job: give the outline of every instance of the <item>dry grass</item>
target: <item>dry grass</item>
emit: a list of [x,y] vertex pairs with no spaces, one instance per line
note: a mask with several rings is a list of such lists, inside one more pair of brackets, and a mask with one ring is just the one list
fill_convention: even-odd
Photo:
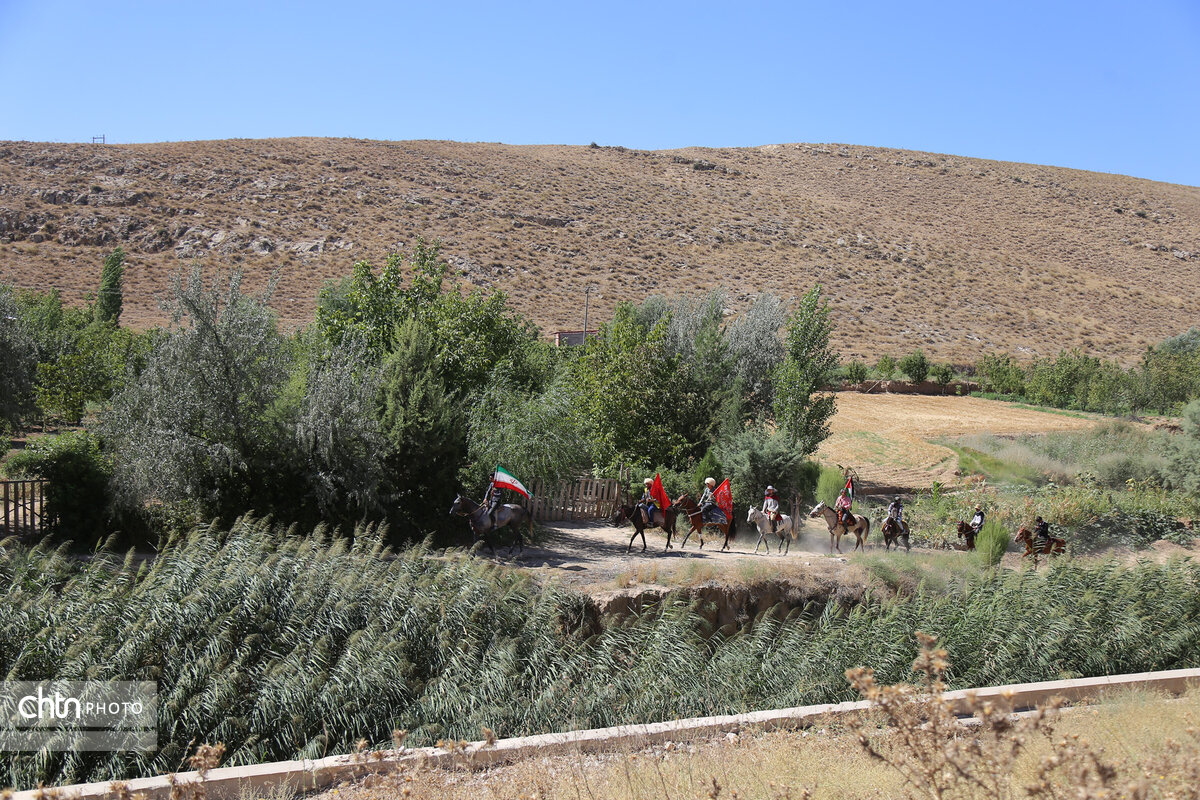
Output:
[[[603,798],[617,800],[652,798],[801,798],[807,790],[812,798],[894,798],[909,795],[903,775],[888,764],[866,754],[856,741],[856,734],[839,722],[800,731],[751,732],[716,739],[654,746],[618,753],[552,756],[476,771],[445,769],[416,769],[363,784],[342,786],[319,795],[320,800],[382,800],[399,797],[474,800],[529,798]],[[1168,740],[1189,742],[1188,730],[1200,715],[1200,693],[1192,692],[1176,702],[1145,692],[1116,694],[1099,705],[1063,713],[1054,726],[1054,738],[1033,734],[1013,765],[1011,782],[1021,797],[1025,786],[1036,784],[1043,760],[1060,754],[1062,742],[1078,750],[1080,741],[1104,746],[1103,759],[1118,765],[1117,784],[1139,779],[1156,758],[1169,754]],[[878,744],[889,757],[896,737],[884,735]],[[994,796],[980,790],[954,796],[989,798]],[[1055,785],[1060,792],[1069,784],[1066,776],[1058,774]],[[1167,773],[1155,773],[1153,781],[1167,783]]]
[[831,421],[832,434],[819,448],[817,455],[823,463],[853,465],[863,479],[876,484],[927,489],[936,480],[948,485],[957,481],[958,455],[948,447],[927,440],[956,437],[984,432],[1001,435],[1081,430],[1094,426],[1099,418],[1049,413],[1002,402],[966,397],[906,395],[871,395],[842,391],[837,396],[837,412]]
[[[452,263],[468,285],[502,288],[546,330],[580,327],[583,285],[593,283],[592,319],[604,319],[617,301],[725,286],[736,310],[762,289],[793,297],[818,281],[831,293],[838,325],[835,344],[847,358],[905,353],[918,346],[940,359],[973,360],[985,350],[1047,355],[1066,345],[1133,361],[1146,345],[1183,330],[1200,317],[1200,189],[1119,176],[879,148],[800,145],[648,152],[613,148],[312,139],[123,145],[0,143],[0,279],[31,287],[57,286],[74,301],[96,288],[101,257],[120,242],[130,251],[125,312],[127,322],[148,326],[162,320],[154,300],[181,259],[246,269],[254,285],[278,271],[277,308],[286,326],[307,323],[321,282],[347,274],[353,261],[411,245],[418,234],[442,239]],[[713,170],[695,170],[697,159],[716,164]]]

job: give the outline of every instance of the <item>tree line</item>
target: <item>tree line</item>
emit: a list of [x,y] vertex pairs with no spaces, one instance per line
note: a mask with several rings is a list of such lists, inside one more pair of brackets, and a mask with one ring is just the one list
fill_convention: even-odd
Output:
[[152,539],[211,518],[228,520],[251,509],[284,521],[352,526],[365,521],[387,521],[396,540],[459,529],[446,516],[456,491],[480,492],[497,462],[519,475],[554,481],[587,473],[602,476],[662,474],[670,492],[691,491],[704,476],[731,477],[739,505],[754,502],[768,482],[786,491],[812,492],[818,470],[807,458],[827,435],[834,400],[826,391],[839,362],[829,343],[833,322],[818,286],[793,305],[766,293],[730,323],[720,291],[699,297],[624,303],[583,347],[557,348],[543,339],[535,325],[509,308],[503,292],[459,291],[436,244],[419,241],[410,253],[390,255],[379,268],[366,261],[320,291],[314,323],[290,335],[280,332],[270,290],[246,292],[240,274],[207,275],[198,267],[173,275],[164,307],[171,322],[141,334],[119,326],[121,250],[108,258],[98,297],[83,308],[66,308],[59,295],[0,288],[0,361],[6,371],[0,405],[7,430],[44,418],[82,427],[53,437],[38,438],[5,465],[8,472],[50,476],[63,534],[90,544],[117,530],[125,540]]

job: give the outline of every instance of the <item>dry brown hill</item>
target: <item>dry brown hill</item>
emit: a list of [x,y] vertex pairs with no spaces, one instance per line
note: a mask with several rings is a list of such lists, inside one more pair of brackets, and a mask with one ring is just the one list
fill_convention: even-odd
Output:
[[1200,188],[1074,170],[857,146],[787,144],[745,149],[690,149],[656,153],[619,148],[313,139],[286,139],[123,145],[0,143],[0,280],[37,288],[55,286],[75,300],[96,288],[102,256],[120,243],[131,253],[124,320],[146,326],[162,320],[156,304],[171,271],[191,261],[244,268],[253,284],[279,271],[275,304],[286,323],[310,320],[318,287],[365,257],[379,264],[390,249],[408,249],[419,234],[443,240],[445,254],[469,284],[501,288],[546,331],[581,327],[584,285],[593,283],[592,320],[605,318],[618,300],[725,287],[734,311],[763,289],[795,297],[817,281],[825,285],[837,309],[837,343],[844,355],[901,354],[919,346],[941,358],[967,361],[993,348],[1032,356],[1073,346],[1129,361],[1147,345],[1200,322]]

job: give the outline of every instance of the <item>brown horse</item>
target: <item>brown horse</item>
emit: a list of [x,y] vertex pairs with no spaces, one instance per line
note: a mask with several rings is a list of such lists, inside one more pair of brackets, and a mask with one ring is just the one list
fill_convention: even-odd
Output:
[[964,521],[957,522],[957,536],[965,541],[965,551],[972,551],[976,549],[975,541],[977,535],[975,530],[969,524]]
[[660,527],[667,533],[666,549],[672,549],[671,539],[675,531],[676,517],[677,513],[673,506],[669,506],[665,511],[654,510],[651,524],[647,524],[637,506],[620,505],[610,521],[613,526],[617,526],[627,520],[633,524],[634,531],[627,549],[627,553],[631,551],[634,540],[640,535],[643,543],[642,553],[646,551],[647,545],[644,530],[648,528]]
[[698,536],[701,550],[704,544],[703,529],[706,525],[711,525],[719,530],[725,538],[721,551],[730,550],[730,541],[736,536],[736,522],[731,518],[724,524],[703,522],[699,505],[685,492],[672,504],[688,517],[690,529],[681,542],[680,549],[683,549],[690,535],[695,532]]
[[1049,537],[1045,543],[1035,544],[1032,531],[1023,526],[1018,529],[1016,539],[1025,545],[1024,557],[1033,557],[1036,570],[1039,555],[1060,555],[1065,553],[1066,540],[1058,537]]
[[503,504],[496,509],[494,526],[486,507],[476,503],[468,497],[460,494],[456,498],[450,510],[450,515],[467,516],[475,542],[481,541],[488,546],[493,556],[497,554],[490,534],[508,525],[516,536],[516,541],[510,548],[510,557],[515,547],[518,553],[523,552],[523,540],[519,526],[527,525],[531,539],[533,534],[533,517],[529,510],[517,504]]
[[809,513],[810,518],[822,517],[827,524],[831,538],[831,555],[835,547],[840,554],[840,540],[843,534],[853,532],[856,538],[855,551],[861,547],[865,553],[865,542],[869,536],[870,526],[870,520],[864,515],[854,516],[847,513],[849,523],[838,524],[836,512],[832,509],[826,506],[824,502],[819,502]]
[[909,535],[909,529],[907,523],[898,523],[893,517],[887,517],[884,521],[881,529],[885,544],[885,551],[890,549],[891,546],[896,545],[897,551],[901,543],[905,546],[907,553],[911,550]]

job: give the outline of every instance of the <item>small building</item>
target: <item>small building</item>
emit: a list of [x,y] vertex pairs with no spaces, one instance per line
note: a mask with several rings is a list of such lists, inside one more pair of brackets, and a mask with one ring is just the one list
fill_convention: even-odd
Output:
[[557,331],[553,333],[555,345],[559,347],[568,346],[578,346],[584,344],[587,337],[593,337],[598,334],[598,330],[591,330],[581,331]]

